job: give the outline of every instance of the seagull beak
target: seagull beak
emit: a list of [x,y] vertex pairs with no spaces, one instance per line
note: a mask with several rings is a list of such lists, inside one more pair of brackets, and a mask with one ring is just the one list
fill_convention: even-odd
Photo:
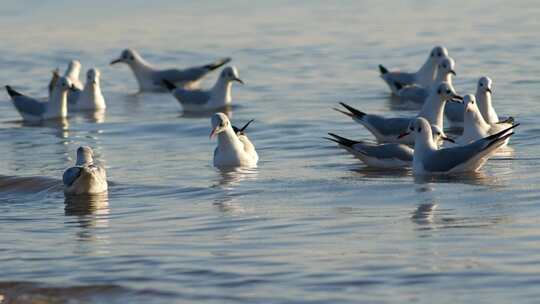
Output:
[[450,70],[450,72],[448,73],[455,75],[453,76],[457,76],[457,74],[454,70]]
[[214,139],[212,138],[216,137],[218,127],[216,127],[212,129],[210,134],[209,137],[210,139]]
[[402,133],[399,135],[398,135],[397,139],[400,139],[410,134],[412,132],[408,131],[405,131],[407,132]]
[[441,136],[441,139],[445,141],[452,142],[450,143],[455,143],[455,140],[451,138],[445,136]]
[[491,88],[487,88],[486,91],[486,92],[490,92],[488,93],[492,94],[492,92]]
[[236,77],[231,80],[241,83],[239,84],[244,84],[244,82],[240,79]]
[[117,58],[119,59],[116,59],[110,62],[110,65],[113,65],[117,63],[123,62],[123,59],[121,58]]

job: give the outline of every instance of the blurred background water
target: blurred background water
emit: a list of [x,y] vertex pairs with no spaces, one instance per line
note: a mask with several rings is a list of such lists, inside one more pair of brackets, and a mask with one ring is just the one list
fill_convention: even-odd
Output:
[[[76,115],[63,122],[35,126],[23,124],[5,92],[0,96],[0,247],[0,296],[22,303],[91,302],[114,303],[184,302],[209,303],[510,303],[535,303],[539,297],[540,247],[540,209],[537,117],[540,113],[539,4],[535,1],[387,1],[226,1],[70,1],[4,0],[0,8],[0,84],[10,84],[31,96],[46,96],[46,85],[53,67],[65,68],[70,59],[80,59],[84,70],[93,66],[102,70],[102,88],[109,107],[104,115]],[[399,108],[378,76],[377,64],[408,70],[417,69],[435,44],[444,44],[457,63],[455,85],[459,92],[473,92],[477,78],[485,74],[494,80],[494,105],[501,116],[514,116],[521,124],[511,142],[513,152],[490,160],[478,174],[425,180],[414,179],[409,171],[372,171],[322,138],[329,131],[357,139],[373,138],[365,129],[331,109],[341,100],[368,112],[401,116],[413,115],[416,110]],[[200,65],[230,55],[246,85],[233,87],[233,122],[240,124],[255,119],[248,131],[261,157],[259,169],[221,174],[210,165],[215,142],[208,139],[210,119],[183,117],[180,105],[168,94],[137,94],[136,81],[126,66],[107,66],[125,47],[137,48],[148,61],[163,67]],[[90,144],[107,170],[111,184],[108,197],[65,201],[60,182],[62,171],[73,163],[76,147]],[[210,87],[217,76],[216,72],[202,84]]]

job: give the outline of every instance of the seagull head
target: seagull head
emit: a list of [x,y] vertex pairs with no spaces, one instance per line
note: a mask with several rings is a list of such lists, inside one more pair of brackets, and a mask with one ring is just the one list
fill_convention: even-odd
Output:
[[216,136],[220,133],[224,131],[229,127],[230,127],[230,121],[228,117],[223,113],[219,112],[221,113],[216,113],[212,115],[211,120],[212,129],[210,134],[210,138],[212,138]]
[[99,84],[100,76],[100,72],[99,70],[95,68],[92,68],[87,71],[87,83],[90,84],[95,85]]
[[77,158],[76,165],[80,165],[89,164],[93,163],[93,150],[88,146],[82,146],[77,149]]
[[245,83],[239,78],[239,74],[237,69],[233,66],[226,66],[222,71],[220,75],[220,78],[226,82],[231,82],[235,81],[243,84]]
[[81,68],[81,63],[77,60],[71,60],[66,71],[66,76],[69,75],[76,73],[77,76],[80,72]]
[[110,62],[110,65],[113,65],[117,63],[125,63],[129,65],[133,64],[134,62],[139,61],[140,56],[135,50],[131,49],[126,49],[124,50],[123,50],[120,57]]
[[430,58],[436,62],[441,58],[447,57],[448,55],[448,51],[445,47],[441,46],[435,46],[432,50],[430,54]]
[[446,82],[442,82],[437,88],[437,92],[436,92],[440,99],[441,100],[449,101],[454,102],[461,103],[463,99],[463,97],[457,94],[454,89],[453,86]]
[[476,103],[476,99],[474,95],[470,94],[468,94],[463,97],[463,101],[465,109],[465,110],[466,115],[468,113],[473,114],[473,116],[480,113]]
[[451,138],[447,137],[443,130],[439,127],[436,125],[431,125],[431,128],[434,142],[437,143],[441,140],[450,142],[455,143],[455,141]]
[[479,79],[477,87],[477,92],[481,93],[485,93],[484,92],[492,94],[492,81],[489,77],[485,76],[484,76]]
[[453,74],[454,76],[456,75],[455,68],[455,60],[450,57],[445,57],[441,59],[438,65],[439,74],[440,73],[442,73],[442,75]]
[[431,125],[429,123],[425,118],[421,117],[417,117],[413,123],[413,131],[415,135],[415,149],[416,147],[416,143],[429,143],[429,142],[433,143],[433,137]]

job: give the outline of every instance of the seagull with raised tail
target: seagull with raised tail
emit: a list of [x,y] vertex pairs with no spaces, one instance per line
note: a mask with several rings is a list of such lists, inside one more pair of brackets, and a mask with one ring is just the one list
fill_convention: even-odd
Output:
[[87,146],[82,146],[77,149],[77,158],[75,166],[68,169],[64,172],[63,177],[64,190],[65,194],[69,195],[100,194],[108,191],[108,187],[105,168],[94,163],[93,150]]
[[63,118],[67,117],[67,97],[68,91],[72,86],[71,81],[65,77],[60,77],[55,84],[48,101],[44,102],[38,100],[27,96],[13,89],[11,86],[7,85],[6,89],[11,98],[16,109],[25,121],[38,121],[52,119]]
[[[465,113],[464,114],[464,126],[462,135],[456,140],[456,144],[464,145],[485,137],[501,132],[501,131],[520,124],[514,124],[513,118],[509,119],[505,122],[487,123],[478,108],[475,96],[469,94],[464,96]],[[501,147],[506,146],[510,138],[508,138]]]
[[[350,117],[355,121],[361,124],[369,130],[375,137],[379,143],[391,143],[414,144],[414,136],[405,135],[415,117],[393,118],[388,118],[378,115],[365,113],[344,103],[339,103],[349,111],[345,111],[338,109],[334,109]],[[438,87],[433,88],[429,96],[417,117],[424,117],[433,125],[442,131],[443,127],[443,113],[446,101],[457,102],[463,98],[456,94],[452,87],[447,83],[442,82]]]
[[228,117],[222,113],[215,113],[211,118],[212,129],[210,134],[210,138],[217,137],[217,146],[214,152],[214,158],[213,162],[215,167],[221,168],[244,167],[257,167],[258,155],[253,144],[251,142],[245,133],[245,130],[251,121],[246,124],[243,128],[233,128],[233,127]]
[[[377,168],[399,168],[410,167],[412,164],[414,150],[408,145],[393,143],[378,144],[364,141],[356,141],[331,133],[327,133],[332,137],[327,139],[336,143],[341,147],[360,160],[367,166]],[[443,131],[432,125],[433,130],[434,142],[438,143],[443,140],[454,142],[454,140],[445,136]],[[412,123],[410,127],[412,129]]]
[[239,78],[238,71],[235,67],[230,66],[223,69],[214,86],[209,90],[190,90],[175,86],[172,82],[167,79],[164,79],[163,83],[182,106],[184,111],[188,112],[207,111],[211,110],[222,109],[230,105],[232,100],[231,93],[232,83],[237,82],[243,84],[244,82]]
[[517,124],[500,132],[478,140],[466,145],[439,149],[433,140],[430,124],[425,118],[417,117],[414,123],[412,132],[416,138],[414,146],[413,165],[413,174],[418,175],[429,174],[475,172],[481,168],[490,156],[494,154],[497,149],[503,145],[508,138],[514,134],[511,130],[517,126]]
[[387,83],[393,94],[397,94],[398,89],[395,85],[396,82],[402,85],[418,85],[422,87],[429,88],[435,79],[437,66],[440,59],[448,56],[448,52],[446,48],[442,46],[436,46],[431,51],[427,59],[420,69],[416,72],[412,73],[396,71],[390,71],[382,65],[379,65],[380,77]]
[[193,88],[197,86],[199,81],[203,79],[206,75],[231,61],[231,58],[223,58],[209,64],[183,69],[158,69],[143,59],[141,55],[136,51],[132,49],[125,49],[121,54],[121,56],[110,63],[112,65],[119,63],[125,63],[130,67],[136,78],[139,85],[140,91],[165,91],[166,87],[162,81],[167,80],[176,85],[188,88]]

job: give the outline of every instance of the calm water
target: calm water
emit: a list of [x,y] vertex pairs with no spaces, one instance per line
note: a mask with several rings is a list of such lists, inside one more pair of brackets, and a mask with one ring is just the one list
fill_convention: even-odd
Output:
[[[102,87],[108,103],[107,114],[70,117],[68,121],[37,126],[24,125],[3,92],[0,105],[0,175],[0,285],[0,294],[17,301],[132,303],[138,302],[249,303],[511,303],[536,302],[540,295],[540,195],[537,184],[540,180],[539,145],[540,56],[538,39],[540,6],[535,0],[512,5],[501,1],[404,2],[356,1],[333,3],[309,1],[233,2],[224,3],[163,1],[148,6],[144,1],[8,1],[0,7],[0,84],[11,84],[33,96],[44,96],[51,69],[77,57],[85,69],[94,65],[102,70]],[[413,69],[423,62],[430,47],[442,42],[457,61],[456,89],[461,92],[473,92],[477,78],[485,74],[494,78],[494,102],[499,114],[515,116],[521,124],[511,142],[513,152],[491,159],[479,174],[434,180],[415,180],[409,171],[392,172],[367,170],[363,165],[321,138],[329,131],[359,139],[373,138],[367,131],[331,109],[341,100],[371,112],[411,116],[415,111],[397,106],[376,71],[378,62],[394,68]],[[231,55],[246,85],[233,87],[233,120],[239,124],[255,119],[249,131],[262,159],[257,170],[221,174],[210,165],[215,142],[209,140],[209,119],[183,117],[179,104],[168,94],[138,94],[134,79],[126,66],[109,67],[107,63],[128,46],[138,49],[148,60],[162,66],[188,66]],[[109,197],[65,201],[60,185],[61,173],[72,163],[77,146],[90,144],[107,168],[111,184]],[[210,86],[217,75],[213,74],[203,85]]]

